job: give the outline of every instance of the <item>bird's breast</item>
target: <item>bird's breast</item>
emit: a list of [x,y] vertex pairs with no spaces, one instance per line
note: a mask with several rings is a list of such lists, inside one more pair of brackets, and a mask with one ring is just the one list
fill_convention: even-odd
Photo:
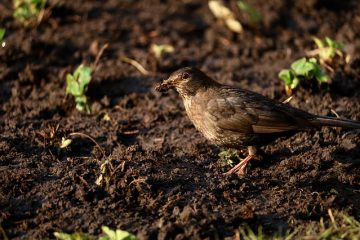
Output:
[[203,98],[199,98],[195,96],[195,97],[184,99],[184,105],[188,116],[196,128],[198,130],[209,140],[213,142],[217,142],[218,134],[216,123],[207,117],[207,113],[206,109],[207,105],[207,101],[204,101]]

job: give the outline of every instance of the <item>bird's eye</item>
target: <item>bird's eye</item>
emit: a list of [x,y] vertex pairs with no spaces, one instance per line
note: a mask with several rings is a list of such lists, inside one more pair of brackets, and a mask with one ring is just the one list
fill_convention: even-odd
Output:
[[188,80],[190,78],[190,74],[185,72],[185,73],[182,74],[182,79],[184,80]]

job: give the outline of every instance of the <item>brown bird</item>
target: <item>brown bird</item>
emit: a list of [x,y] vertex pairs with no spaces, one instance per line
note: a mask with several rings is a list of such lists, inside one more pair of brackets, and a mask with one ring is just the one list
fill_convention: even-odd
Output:
[[325,126],[331,126],[353,128],[360,128],[360,122],[350,120],[314,115],[288,105],[283,103],[277,102],[259,94],[251,91],[219,84],[201,71],[192,67],[188,67],[177,70],[155,88],[159,91],[165,91],[174,87],[179,93],[182,98],[188,116],[197,129],[209,140],[213,143],[220,146],[237,149],[247,146],[249,155],[227,173],[228,174],[236,173],[240,175],[244,175],[247,164],[256,156],[256,148],[290,132],[298,131]]

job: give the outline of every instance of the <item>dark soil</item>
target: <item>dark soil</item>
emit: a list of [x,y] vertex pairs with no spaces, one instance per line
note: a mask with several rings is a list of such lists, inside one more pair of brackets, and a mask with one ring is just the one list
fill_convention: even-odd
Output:
[[[358,1],[323,0],[291,1],[250,1],[263,15],[264,23],[254,28],[240,13],[246,31],[240,35],[232,33],[213,17],[205,1],[120,1],[116,0],[66,1],[49,1],[53,11],[37,28],[26,29],[13,19],[10,1],[0,3],[0,26],[7,28],[6,47],[0,49],[0,223],[10,239],[36,239],[53,238],[53,231],[100,233],[102,224],[130,231],[143,239],[221,238],[235,236],[241,224],[246,223],[253,227],[260,225],[269,233],[282,229],[291,229],[327,217],[327,209],[339,210],[360,219],[360,144],[359,131],[325,127],[316,131],[301,132],[263,147],[263,160],[252,164],[246,177],[228,176],[222,174],[229,169],[218,156],[220,149],[206,141],[195,129],[187,117],[180,98],[174,91],[162,95],[154,90],[155,84],[174,70],[184,66],[198,66],[220,82],[253,90],[280,101],[286,99],[282,82],[277,77],[277,73],[313,47],[312,36],[330,37],[346,43],[346,51],[353,57],[347,66],[338,66],[329,85],[316,89],[298,90],[290,104],[316,114],[333,115],[331,108],[342,117],[360,120],[360,5]],[[81,63],[92,64],[96,55],[96,43],[99,49],[105,42],[109,44],[94,75],[88,94],[91,103],[92,115],[77,113],[71,98],[65,96],[65,75]],[[94,183],[100,174],[100,166],[104,157],[94,143],[85,138],[73,138],[73,143],[66,149],[58,148],[62,137],[68,137],[71,132],[80,132],[91,136],[103,148],[115,169],[107,185],[98,186]],[[159,62],[149,51],[151,43],[174,45],[174,54],[165,54]],[[120,60],[125,56],[135,59],[154,75],[144,76],[132,66]],[[106,112],[110,117],[110,121],[101,120]]]

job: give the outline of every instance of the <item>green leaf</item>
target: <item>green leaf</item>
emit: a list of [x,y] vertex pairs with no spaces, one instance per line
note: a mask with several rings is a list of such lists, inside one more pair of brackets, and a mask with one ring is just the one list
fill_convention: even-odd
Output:
[[223,162],[227,165],[232,166],[234,165],[234,160],[239,159],[239,157],[236,152],[229,150],[222,150],[218,155]]
[[76,80],[73,75],[69,74],[66,75],[66,80],[67,84],[66,91],[67,94],[70,94],[74,96],[80,96],[82,94],[80,90],[79,84]]
[[45,6],[46,2],[46,0],[13,0],[14,11],[13,16],[16,19],[21,22],[26,26],[36,22],[37,18],[39,15],[41,11]]
[[312,63],[317,64],[317,59],[312,57],[312,59],[311,57],[308,61]]
[[344,45],[341,43],[335,41],[328,37],[326,37],[325,40],[327,47],[328,47],[341,50],[342,48],[343,50]]
[[310,57],[309,62],[313,64],[313,69],[311,73],[311,77],[317,78],[316,79],[319,83],[323,82],[327,82],[328,81],[328,77],[325,72],[318,63],[316,58],[311,58]]
[[294,78],[291,84],[290,83],[290,88],[293,89],[297,88],[300,82],[299,78],[295,77]]
[[336,55],[342,56],[342,52],[339,50],[342,50],[344,46],[344,45],[331,39],[332,38],[327,37],[326,36],[324,40],[322,40],[318,38],[314,37],[313,39],[318,48],[318,49],[315,50],[319,56],[320,60],[321,63],[326,62],[331,62],[331,61],[335,56]]
[[332,228],[330,228],[326,229],[323,233],[322,232],[319,238],[320,239],[330,239],[330,237],[334,234],[332,230]]
[[74,74],[74,78],[78,81],[79,85],[79,89],[81,93],[82,94],[84,94],[86,92],[88,84],[89,84],[91,80],[91,76],[92,70],[90,67],[85,67],[84,65],[80,65],[75,71]]
[[4,39],[6,31],[4,28],[0,28],[0,42]]
[[54,232],[54,236],[58,239],[61,240],[93,240],[97,239],[93,236],[92,236],[82,233],[77,232],[72,234],[68,234],[63,232]]
[[79,96],[75,97],[76,107],[79,111],[84,111],[89,112],[90,110],[87,103],[87,97],[84,95]]
[[102,229],[104,233],[107,236],[100,237],[99,240],[137,240],[137,238],[132,234],[126,231],[121,230],[119,229],[115,230],[115,231],[110,229],[109,227],[105,226],[103,226]]
[[64,137],[62,137],[62,139],[61,143],[60,148],[65,148],[71,144],[72,140],[71,139],[67,139]]
[[87,98],[85,94],[87,90],[88,85],[91,81],[91,77],[92,69],[83,65],[79,65],[73,74],[67,74],[66,79],[67,84],[66,89],[66,93],[71,95],[75,97],[76,107],[79,111],[85,111],[90,114],[90,109],[87,103]]
[[151,50],[154,54],[157,59],[161,58],[162,54],[165,53],[171,53],[175,51],[174,47],[172,45],[166,44],[159,45],[157,44],[152,44],[151,46]]
[[322,82],[327,82],[329,79],[325,72],[320,68],[320,67],[319,65],[316,69],[315,73],[314,71],[314,76],[317,80],[317,81],[321,83]]
[[110,121],[111,119],[108,113],[106,112],[105,112],[102,118],[102,120],[106,121]]
[[305,59],[307,58],[302,58],[292,63],[291,67],[294,71],[296,76],[309,76],[311,71],[315,70],[314,69],[314,64],[311,62],[309,62]]
[[80,95],[82,96],[76,96],[75,99],[76,103],[81,104],[86,104],[87,102],[87,97],[84,95]]
[[83,103],[77,103],[76,105],[76,109],[81,112],[85,112],[84,111],[88,112],[88,109],[87,104]]
[[322,40],[316,37],[314,37],[313,40],[319,49],[320,48],[324,48],[325,46]]
[[287,86],[291,85],[291,82],[292,84],[294,78],[294,74],[293,74],[292,70],[288,69],[284,69],[279,72],[278,77],[284,81]]

